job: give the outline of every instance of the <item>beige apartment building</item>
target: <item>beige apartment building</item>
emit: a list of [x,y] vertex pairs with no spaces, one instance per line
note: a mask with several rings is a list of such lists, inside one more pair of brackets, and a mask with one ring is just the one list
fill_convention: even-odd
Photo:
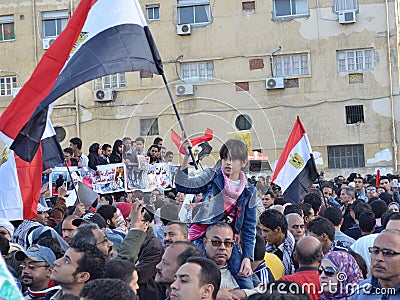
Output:
[[[384,173],[398,171],[399,115],[399,72],[398,1],[388,0],[260,0],[250,1],[228,0],[139,0],[164,63],[164,69],[188,135],[202,135],[207,127],[214,130],[213,148],[217,151],[229,132],[251,130],[253,149],[268,155],[271,165],[277,161],[298,115],[302,119],[312,146],[318,169],[325,170],[329,177],[356,171],[363,174],[372,173],[379,169]],[[116,138],[145,136],[148,147],[156,136],[164,137],[166,147],[177,152],[169,137],[171,129],[180,130],[166,90],[160,76],[143,72],[115,74],[89,82],[62,97],[56,102],[51,118],[64,148],[71,137],[79,136],[84,140],[84,153],[94,141],[112,144]],[[13,93],[27,80],[45,51],[65,26],[79,1],[13,0],[0,0],[0,112],[4,110],[13,98]],[[205,163],[210,165],[214,162],[210,156]]]

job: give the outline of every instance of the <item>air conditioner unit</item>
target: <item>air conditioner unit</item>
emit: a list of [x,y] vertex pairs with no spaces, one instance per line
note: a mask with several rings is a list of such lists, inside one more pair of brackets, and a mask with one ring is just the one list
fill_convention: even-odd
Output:
[[46,50],[50,47],[53,42],[55,41],[56,37],[51,37],[53,38],[43,38],[43,49]]
[[353,9],[352,11],[339,11],[339,23],[342,24],[356,23],[356,13]]
[[284,78],[282,77],[274,77],[272,78],[267,78],[266,81],[266,89],[281,89],[285,88],[284,82]]
[[191,25],[189,24],[181,24],[177,25],[177,34],[180,35],[190,35],[191,33]]
[[194,93],[194,86],[190,84],[181,84],[176,86],[176,95],[178,96],[189,95],[193,95]]
[[116,97],[116,91],[114,91],[110,89],[104,89],[100,90],[95,90],[94,97],[94,101],[99,102],[114,101]]

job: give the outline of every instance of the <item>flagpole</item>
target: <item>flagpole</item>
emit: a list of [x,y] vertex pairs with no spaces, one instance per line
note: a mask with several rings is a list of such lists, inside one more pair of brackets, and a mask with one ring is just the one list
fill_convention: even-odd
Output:
[[322,183],[321,183],[318,171],[316,167],[316,166],[313,154],[311,153],[310,152],[310,156],[312,160],[313,167],[316,172],[318,175],[317,179],[319,187],[319,189],[321,192],[325,206],[326,207],[328,207],[329,201],[327,204],[325,197],[323,193]]
[[71,182],[74,190],[76,194],[77,200],[77,202],[75,202],[75,205],[79,204],[80,203],[81,203],[76,187],[73,180],[71,172],[69,168],[68,163],[66,159],[64,159],[65,164],[68,172],[71,179]]
[[[187,137],[186,132],[184,128],[183,124],[181,120],[180,115],[173,97],[170,89],[164,72],[162,72],[161,75],[162,77],[167,90],[167,92],[171,101],[174,111],[179,123],[181,130],[183,132],[183,136],[185,140]],[[195,168],[197,170],[198,168],[194,155],[192,151],[192,147],[189,147],[188,149]]]

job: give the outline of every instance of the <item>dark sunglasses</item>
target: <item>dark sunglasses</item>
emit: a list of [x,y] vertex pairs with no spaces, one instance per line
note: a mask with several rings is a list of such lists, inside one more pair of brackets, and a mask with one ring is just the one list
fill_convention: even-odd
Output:
[[382,251],[382,255],[386,257],[393,257],[399,255],[400,253],[390,249],[382,249],[378,247],[374,246],[375,247],[369,247],[368,250],[371,254],[376,255],[378,255],[380,251],[381,253]]
[[322,266],[319,266],[318,270],[318,274],[320,275],[324,272],[326,276],[331,277],[333,277],[335,275],[336,271],[333,267],[329,267],[329,266],[325,268],[321,265]]
[[211,240],[211,242],[212,246],[216,247],[220,247],[223,243],[226,248],[232,248],[234,244],[234,242],[232,241],[225,241],[215,240]]

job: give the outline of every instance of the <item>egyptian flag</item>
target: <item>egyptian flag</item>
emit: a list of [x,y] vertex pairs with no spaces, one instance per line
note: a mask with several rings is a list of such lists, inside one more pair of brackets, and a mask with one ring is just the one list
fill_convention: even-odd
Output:
[[[192,145],[194,151],[194,147],[199,144],[207,142],[213,139],[213,130],[209,128],[207,128],[204,134],[204,135],[198,137],[190,138],[189,139]],[[181,146],[182,140],[181,136],[172,129],[171,130],[171,139],[178,148],[178,150],[181,154],[185,154],[183,149]],[[212,149],[211,147],[210,151],[210,153]]]
[[[32,75],[0,117],[0,136],[13,152],[9,155],[10,161],[17,161],[11,166],[16,168],[13,172],[9,169],[10,165],[0,173],[8,175],[0,175],[0,192],[5,188],[11,194],[11,190],[17,190],[18,199],[10,198],[5,193],[0,193],[1,213],[16,216],[21,216],[25,219],[33,218],[36,214],[40,188],[42,164],[45,169],[61,162],[63,157],[60,145],[55,138],[54,130],[48,120],[49,110],[49,105],[66,93],[86,82],[112,73],[142,70],[158,74],[163,73],[161,60],[152,38],[139,4],[137,0],[81,0],[76,10],[65,29],[45,53]],[[14,179],[4,178],[9,175],[16,175]],[[22,161],[31,162],[24,165]],[[18,161],[22,164],[20,168]]]
[[[12,141],[11,148],[21,158],[29,162],[33,160],[37,151],[41,145],[41,139],[45,130],[49,105],[63,95],[82,84],[91,80],[107,75],[122,72],[143,70],[158,74],[163,73],[161,60],[137,0],[81,0],[65,29],[45,53],[31,77],[0,117],[0,134]],[[52,145],[54,150],[57,146]],[[53,140],[52,144],[57,141]]]
[[314,180],[318,178],[318,172],[316,168],[310,144],[305,130],[298,116],[290,136],[282,153],[279,159],[271,181],[281,187],[284,194],[284,198],[289,200],[292,203],[298,203],[303,200],[304,197]]

